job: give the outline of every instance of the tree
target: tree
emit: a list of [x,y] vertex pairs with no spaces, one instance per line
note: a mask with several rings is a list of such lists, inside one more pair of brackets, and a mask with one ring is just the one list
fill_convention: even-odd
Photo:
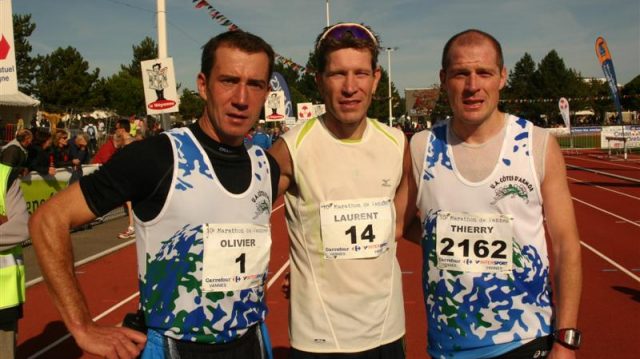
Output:
[[54,110],[59,111],[63,111],[84,110],[91,97],[92,88],[99,76],[99,69],[97,68],[92,72],[89,71],[89,64],[75,48],[71,47],[55,49],[51,54],[44,56],[38,56],[38,64],[35,83],[36,92],[45,107],[50,107]]
[[105,89],[106,104],[110,108],[114,110],[119,114],[124,116],[128,116],[132,114],[138,114],[145,113],[145,106],[144,93],[141,76],[133,76],[125,69],[120,69],[122,70],[110,77],[106,80]]
[[201,98],[197,92],[185,88],[180,98],[179,112],[183,120],[189,120],[195,118],[199,118],[202,114],[205,105],[205,101]]
[[141,61],[156,59],[158,53],[157,46],[154,40],[149,37],[145,37],[139,44],[132,46],[133,57],[130,65],[121,65],[121,70],[117,73],[107,79],[105,85],[105,99],[107,107],[111,108],[121,115],[126,116],[133,114],[141,114],[146,112],[145,107],[144,89],[142,80]]
[[[579,73],[566,67],[563,61],[555,50],[551,50],[541,61],[539,65],[533,80],[535,86],[539,91],[541,97],[552,101],[535,103],[538,113],[545,114],[549,124],[558,123],[562,123],[557,104],[560,97],[573,98],[579,98],[585,94],[584,88],[586,85],[581,81]],[[574,109],[581,106],[576,103],[571,103]]]
[[625,110],[634,111],[640,111],[640,74],[624,86],[621,92],[622,97],[622,105]]
[[[371,104],[366,115],[372,118],[376,118],[383,123],[388,124],[389,118],[389,94],[388,90],[389,86],[387,70],[381,68],[381,76]],[[398,91],[393,83],[391,83],[391,95],[393,104],[392,115],[396,119],[404,113],[404,105],[402,102]]]
[[22,15],[18,14],[13,14],[13,21],[15,51],[19,90],[27,94],[32,94],[34,85],[35,73],[37,65],[35,59],[31,57],[32,46],[29,44],[28,38],[36,28],[35,24],[31,22],[31,14]]
[[306,65],[307,71],[302,74],[299,78],[295,86],[298,91],[310,102],[318,104],[323,102],[323,101],[317,89],[315,78],[316,67],[315,56],[315,52],[310,52]]
[[139,45],[132,45],[133,55],[132,62],[128,65],[121,65],[121,69],[127,72],[130,76],[137,77],[141,78],[142,74],[141,69],[141,62],[146,60],[157,59],[158,57],[158,49],[157,45],[153,39],[147,36],[141,41]]
[[538,98],[540,93],[539,89],[535,86],[534,81],[536,74],[536,65],[530,54],[525,53],[521,59],[515,64],[514,69],[510,71],[506,87],[503,91],[503,98],[507,100],[503,107],[505,111],[514,113],[531,120],[536,121],[538,117],[537,109],[535,104],[529,100]]
[[445,119],[448,117],[453,116],[448,99],[448,95],[444,88],[441,85],[440,88],[439,95],[432,112],[430,115],[430,118],[432,125],[437,123],[437,122]]

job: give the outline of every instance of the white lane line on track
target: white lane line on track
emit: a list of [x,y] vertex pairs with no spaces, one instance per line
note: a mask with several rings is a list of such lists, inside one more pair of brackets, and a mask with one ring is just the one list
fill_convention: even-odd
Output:
[[[580,241],[581,245],[593,252],[595,254],[611,264],[638,282],[640,282],[640,278],[613,260],[597,250],[583,241]],[[597,210],[617,218],[627,223],[629,223],[640,228],[640,224],[634,222],[625,218],[591,204],[573,197],[571,198],[578,202]]]
[[[590,162],[594,162],[602,164],[605,161],[603,160],[598,160],[590,159],[582,157],[576,156],[565,156],[568,158],[576,159]],[[612,165],[623,168],[638,169],[638,167],[637,166],[633,166],[625,165],[617,163],[609,163]]]
[[[131,244],[135,242],[135,238],[131,240],[127,241],[91,256],[83,259],[74,263],[74,267],[77,267],[105,256],[118,250]],[[36,284],[43,281],[43,276],[36,278],[26,283],[26,288]]]
[[600,257],[614,266],[618,269],[623,272],[636,281],[640,283],[640,277],[637,276],[630,271],[623,267],[619,264],[608,257],[582,241],[579,243]]
[[[138,296],[140,292],[135,292],[135,293],[100,314],[92,319],[94,322],[99,320],[124,305]],[[71,337],[71,333],[67,333],[67,334],[47,346],[34,354],[28,357],[28,359],[38,358],[38,357],[47,352],[51,349],[55,347],[67,339]]]
[[[97,259],[115,251],[136,241],[133,239],[111,248],[110,249],[84,259],[75,263],[76,266],[84,264]],[[139,292],[135,292],[135,293],[93,318],[94,322],[99,320],[139,296]],[[30,359],[37,358],[72,336],[68,333],[46,347],[27,358]],[[269,281],[266,285],[268,290],[277,279],[286,269],[289,265],[290,261],[288,259],[283,265]],[[42,281],[42,277],[40,277],[28,282],[27,287]],[[272,213],[284,207],[283,203],[272,210]]]
[[588,168],[575,165],[566,164],[567,167],[570,168],[581,170],[598,174],[606,176],[624,180],[640,184],[640,179],[633,178],[619,175],[603,171]]
[[635,221],[628,219],[613,213],[601,208],[587,202],[581,200],[574,197],[572,197],[572,199],[583,204],[588,206],[592,208],[617,218],[622,221],[630,224],[640,228],[640,224],[635,222]]
[[593,184],[589,181],[585,181],[581,180],[571,177],[567,176],[567,178],[572,180],[576,182],[583,183],[587,184],[587,185],[601,189],[615,193],[619,195],[625,196],[633,199],[640,200],[640,197],[635,196],[622,192],[618,191],[598,185]]

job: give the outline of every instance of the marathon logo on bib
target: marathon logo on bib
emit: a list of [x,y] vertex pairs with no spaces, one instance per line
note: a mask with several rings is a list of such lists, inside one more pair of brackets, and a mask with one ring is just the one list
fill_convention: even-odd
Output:
[[374,258],[389,250],[389,246],[394,237],[395,217],[393,210],[393,204],[390,198],[372,198],[374,199],[329,201],[320,204],[321,226],[321,232],[325,256],[325,259],[341,259]]
[[270,229],[268,225],[244,224],[203,224],[203,238],[204,244],[202,286],[203,292],[220,291],[233,291],[251,288],[263,285],[267,275],[271,243]]
[[438,214],[436,228],[436,244],[437,268],[445,270],[480,273],[498,273],[512,270],[513,232],[513,216],[501,214],[485,214],[457,213],[440,211]]

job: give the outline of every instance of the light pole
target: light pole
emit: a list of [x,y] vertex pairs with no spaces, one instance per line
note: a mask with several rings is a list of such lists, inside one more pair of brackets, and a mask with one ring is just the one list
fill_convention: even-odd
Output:
[[326,2],[326,25],[327,27],[330,26],[330,19],[329,0],[325,0]]
[[399,47],[388,47],[384,49],[387,51],[388,63],[388,95],[389,117],[389,125],[391,128],[392,124],[392,99],[391,78],[391,52],[399,49],[397,48]]
[[[165,59],[168,55],[167,37],[166,30],[166,13],[165,0],[156,0],[157,8],[157,24],[158,46],[158,59]],[[170,119],[169,115],[164,113],[160,115],[161,119],[162,127],[165,131],[170,129]]]

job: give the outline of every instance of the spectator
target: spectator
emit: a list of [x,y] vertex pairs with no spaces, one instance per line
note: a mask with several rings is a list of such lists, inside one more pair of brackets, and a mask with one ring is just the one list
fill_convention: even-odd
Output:
[[35,171],[42,176],[48,175],[55,176],[56,171],[51,148],[52,142],[51,134],[46,129],[37,129],[35,133],[33,143],[29,150],[28,162],[30,171]]
[[25,200],[20,187],[20,181],[15,172],[8,166],[0,163],[0,289],[0,358],[15,358],[17,326],[18,321],[22,316],[22,307],[25,300],[25,273],[22,255],[22,243],[29,238],[27,223],[29,218]]
[[252,137],[252,140],[253,144],[258,146],[266,150],[270,148],[271,148],[272,143],[271,138],[268,134],[264,132],[264,130],[263,126],[259,124],[256,128],[254,133]]
[[91,121],[83,128],[83,132],[87,134],[88,136],[88,151],[90,155],[91,155],[95,154],[97,147],[97,140],[99,135],[99,131],[95,124],[94,125]]
[[64,129],[57,129],[53,136],[52,147],[53,162],[55,167],[58,168],[66,167],[72,165],[72,163],[69,155],[68,134]]
[[[116,124],[116,128],[113,136],[106,141],[98,150],[90,163],[97,164],[104,164],[111,158],[118,148],[122,147],[123,141],[125,138],[123,133],[127,133],[127,138],[130,129],[129,125],[129,121],[125,119],[120,119]],[[117,141],[115,134],[120,134],[119,139],[121,141]]]
[[0,163],[1,163],[13,168],[11,170],[20,175],[25,175],[28,171],[28,151],[33,139],[33,135],[31,131],[23,128],[22,130],[18,131],[15,139],[6,144],[0,151]]

